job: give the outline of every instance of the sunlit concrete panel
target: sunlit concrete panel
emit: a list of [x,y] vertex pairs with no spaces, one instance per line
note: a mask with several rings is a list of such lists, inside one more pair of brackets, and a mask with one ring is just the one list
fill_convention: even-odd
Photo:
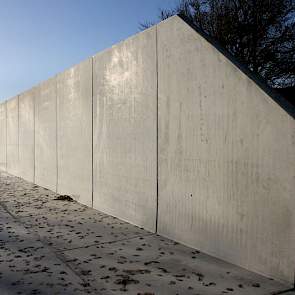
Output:
[[94,57],[94,187],[94,208],[143,227],[151,231],[155,231],[156,213],[156,190],[157,186],[156,179],[156,153],[157,97],[156,83],[157,79],[156,70],[156,29],[152,28],[129,39],[99,54]]
[[35,163],[34,158],[34,154],[35,148],[34,143],[35,143],[34,104],[36,92],[36,88],[32,88],[32,89],[26,92],[19,95],[19,176],[31,182],[34,182],[34,167]]
[[7,105],[7,172],[8,172],[16,176],[19,176],[19,136],[18,129],[19,131],[18,112],[18,96],[15,97],[10,99],[6,101]]
[[88,206],[92,206],[92,59],[88,59],[80,64],[64,72],[57,77],[57,111],[58,157],[58,180],[57,191],[61,194],[65,194],[73,196],[76,200]]
[[0,171],[6,171],[6,102],[4,102],[0,104]]
[[35,183],[39,185],[54,191],[56,190],[57,176],[57,149],[56,138],[57,136],[56,131],[57,127],[56,122],[56,78],[52,78],[40,84],[36,89],[35,108]]
[[178,17],[174,17],[158,25],[159,97],[159,218],[158,231],[163,235],[253,271],[292,283],[294,279],[295,254],[295,141],[295,128],[294,119],[226,58]]

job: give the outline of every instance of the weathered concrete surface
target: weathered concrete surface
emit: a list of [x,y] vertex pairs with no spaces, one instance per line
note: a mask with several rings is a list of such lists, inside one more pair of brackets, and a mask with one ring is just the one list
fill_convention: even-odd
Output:
[[[141,236],[147,235],[147,232],[123,221],[117,219],[111,216],[107,216],[99,211],[93,212],[84,209],[79,212],[83,214],[76,215],[71,213],[70,211],[65,214],[58,209],[54,210],[60,213],[58,214],[46,214],[46,216],[25,217],[21,219],[25,226],[36,232],[44,241],[48,241],[52,247],[58,250],[64,250],[83,247],[100,243],[105,243],[123,240]],[[78,208],[79,204],[75,203],[75,204]],[[69,232],[68,228],[72,228]]]
[[7,100],[6,105],[7,103],[7,142],[6,140],[7,146],[7,171],[12,174],[18,176],[19,174],[19,136],[18,131],[19,127],[18,116],[18,96]]
[[34,106],[36,90],[37,89],[33,88],[32,89],[20,95],[19,96],[19,176],[31,182],[34,182],[35,167],[35,127]]
[[[288,286],[232,265],[151,233],[75,202],[57,201],[53,199],[58,195],[53,192],[18,178],[0,173],[0,294],[7,294],[53,294],[128,294],[132,295],[143,294],[155,294],[168,295],[175,294],[196,295],[242,294],[268,295],[287,290]],[[13,205],[22,201],[35,209],[34,215],[23,217],[23,212]],[[43,212],[38,209],[40,200],[46,200]],[[66,209],[71,205],[71,210]]]
[[[295,133],[294,120],[222,55],[176,16],[156,26],[93,57],[94,76],[91,72],[91,59],[41,84],[33,90],[0,105],[0,169],[6,168],[11,173],[33,181],[35,172],[35,182],[60,193],[72,195],[81,203],[91,206],[92,180],[94,187],[94,208],[123,219],[152,231],[156,230],[157,218],[159,233],[166,236],[252,270],[292,283],[294,278],[295,252],[295,195]],[[75,238],[70,234],[60,241],[58,223],[66,223],[64,230],[71,225],[67,215],[74,212],[78,219],[84,211],[75,203],[65,204],[62,208],[46,190],[40,199],[29,200],[22,198],[14,199],[6,204],[8,211],[21,217],[32,227],[48,227],[51,231],[41,230],[37,232],[45,239],[50,239],[53,247],[61,250],[65,243],[83,247],[85,242],[95,243],[97,239],[95,229],[97,225],[96,216],[86,221],[89,233]],[[119,227],[113,233],[102,235],[101,239],[108,243],[114,237],[130,237],[130,233]],[[29,221],[37,213],[45,216]],[[159,196],[157,200],[157,176],[159,181]],[[99,221],[99,229],[104,232],[104,225]],[[94,136],[92,139],[92,116],[94,127]],[[159,176],[157,172],[157,158],[159,158]],[[77,227],[79,232],[84,231],[82,225]],[[33,96],[37,102],[33,110]],[[91,165],[95,166],[92,179]],[[92,158],[91,139],[93,143],[93,163]],[[35,136],[33,129],[35,111]],[[159,206],[159,212],[157,216],[157,201]],[[92,114],[92,97],[94,106]],[[157,131],[157,116],[159,127]]]
[[157,117],[157,94],[156,55],[156,31],[155,27],[127,40],[99,54],[94,57],[94,162],[94,195],[93,206],[97,209],[155,232],[156,214],[156,177],[157,165],[156,161],[157,153],[156,133]]
[[274,290],[285,290],[286,286],[276,287],[277,282],[264,278],[240,268],[204,254],[159,236],[151,235],[114,243],[92,246],[86,249],[70,250],[64,253],[73,269],[84,273],[85,279],[103,293],[111,289],[116,294],[159,294],[163,295],[180,294],[190,295],[199,294],[205,295],[230,294],[256,294],[271,295]]
[[0,170],[5,171],[6,171],[6,102],[4,102],[0,104]]
[[[64,263],[47,247],[43,245],[38,236],[32,231],[26,229],[20,222],[17,217],[12,215],[5,206],[6,202],[3,202],[1,197],[0,216],[0,257],[1,261],[0,268],[0,290],[1,294],[77,294],[86,294],[87,289],[83,287],[84,282]],[[11,181],[3,181],[3,177],[1,177],[1,195],[8,192],[7,188],[7,184],[11,184]]]
[[0,286],[1,294],[5,295],[26,294],[70,294],[88,294],[87,289],[83,285],[83,281],[54,254],[53,254],[44,247],[42,243],[34,242],[19,246],[18,244],[13,242],[0,246],[1,251],[0,280]]
[[57,133],[58,139],[57,141],[58,147],[57,153],[58,157],[58,178],[57,191],[61,194],[65,194],[72,195],[77,201],[88,206],[92,206],[92,59],[89,59],[84,62],[64,72],[57,76]]
[[212,46],[194,31],[177,16],[158,25],[159,98],[159,233],[218,257],[251,270],[293,283],[295,260],[295,200],[294,196],[295,186],[295,127],[294,120],[255,84]]
[[57,131],[56,118],[57,114],[56,109],[56,78],[52,78],[40,84],[36,89],[35,110],[35,183],[46,188],[56,191],[57,177]]

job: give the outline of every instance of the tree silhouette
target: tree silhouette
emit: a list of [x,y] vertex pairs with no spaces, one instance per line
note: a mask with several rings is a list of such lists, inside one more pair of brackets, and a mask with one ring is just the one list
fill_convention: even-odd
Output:
[[[280,88],[295,87],[295,0],[180,0],[179,4],[173,9],[160,11],[159,19],[162,20],[171,16],[177,14],[191,24],[211,37],[216,41],[242,63],[248,66],[250,70],[264,78],[271,87]],[[141,29],[144,29],[154,24],[152,22],[141,24]]]

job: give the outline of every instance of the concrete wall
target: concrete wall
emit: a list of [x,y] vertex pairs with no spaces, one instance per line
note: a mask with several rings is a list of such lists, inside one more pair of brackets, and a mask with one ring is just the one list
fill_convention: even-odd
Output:
[[35,110],[35,183],[51,190],[56,191],[57,178],[57,135],[56,128],[57,130],[56,118],[57,114],[56,109],[56,78],[52,78],[40,84],[36,89]]
[[283,110],[252,81],[204,39],[179,18],[175,17],[158,25],[159,95],[159,217],[158,232],[163,235],[254,271],[293,283],[295,264],[295,195],[295,130],[294,119]]
[[0,170],[5,171],[6,171],[6,102],[4,102],[0,104]]
[[58,138],[57,142],[58,146],[58,178],[57,191],[61,194],[71,195],[78,201],[88,206],[92,206],[92,59],[89,59],[84,62],[68,70],[57,76],[57,134]]
[[35,178],[35,183],[63,194],[73,195],[78,201],[115,216],[193,247],[251,270],[292,283],[295,270],[295,139],[295,120],[224,56],[178,17],[173,17],[156,26],[125,41],[64,72],[0,106],[0,169],[6,168],[11,173],[31,181]]
[[34,104],[36,91],[36,87],[20,95],[19,96],[19,176],[31,182],[34,182],[35,162],[35,127]]
[[8,172],[14,175],[19,176],[19,144],[18,146],[19,139],[19,135],[18,130],[19,126],[18,117],[18,96],[17,96],[7,101],[7,120],[6,125],[7,123],[7,172]]
[[156,216],[157,182],[157,152],[156,126],[157,122],[157,94],[156,55],[156,28],[152,28],[129,39],[94,57],[94,172],[94,195],[93,204],[95,208],[155,232]]

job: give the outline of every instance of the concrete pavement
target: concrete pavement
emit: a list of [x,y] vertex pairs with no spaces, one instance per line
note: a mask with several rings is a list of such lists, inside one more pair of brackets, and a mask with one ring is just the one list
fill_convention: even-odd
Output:
[[[191,295],[239,294],[256,295],[277,294],[288,289],[288,286],[212,257],[187,247],[75,202],[53,200],[58,196],[54,192],[1,172],[0,186],[0,294],[143,294],[147,295],[156,294],[186,294]],[[295,293],[290,291],[290,295]]]

